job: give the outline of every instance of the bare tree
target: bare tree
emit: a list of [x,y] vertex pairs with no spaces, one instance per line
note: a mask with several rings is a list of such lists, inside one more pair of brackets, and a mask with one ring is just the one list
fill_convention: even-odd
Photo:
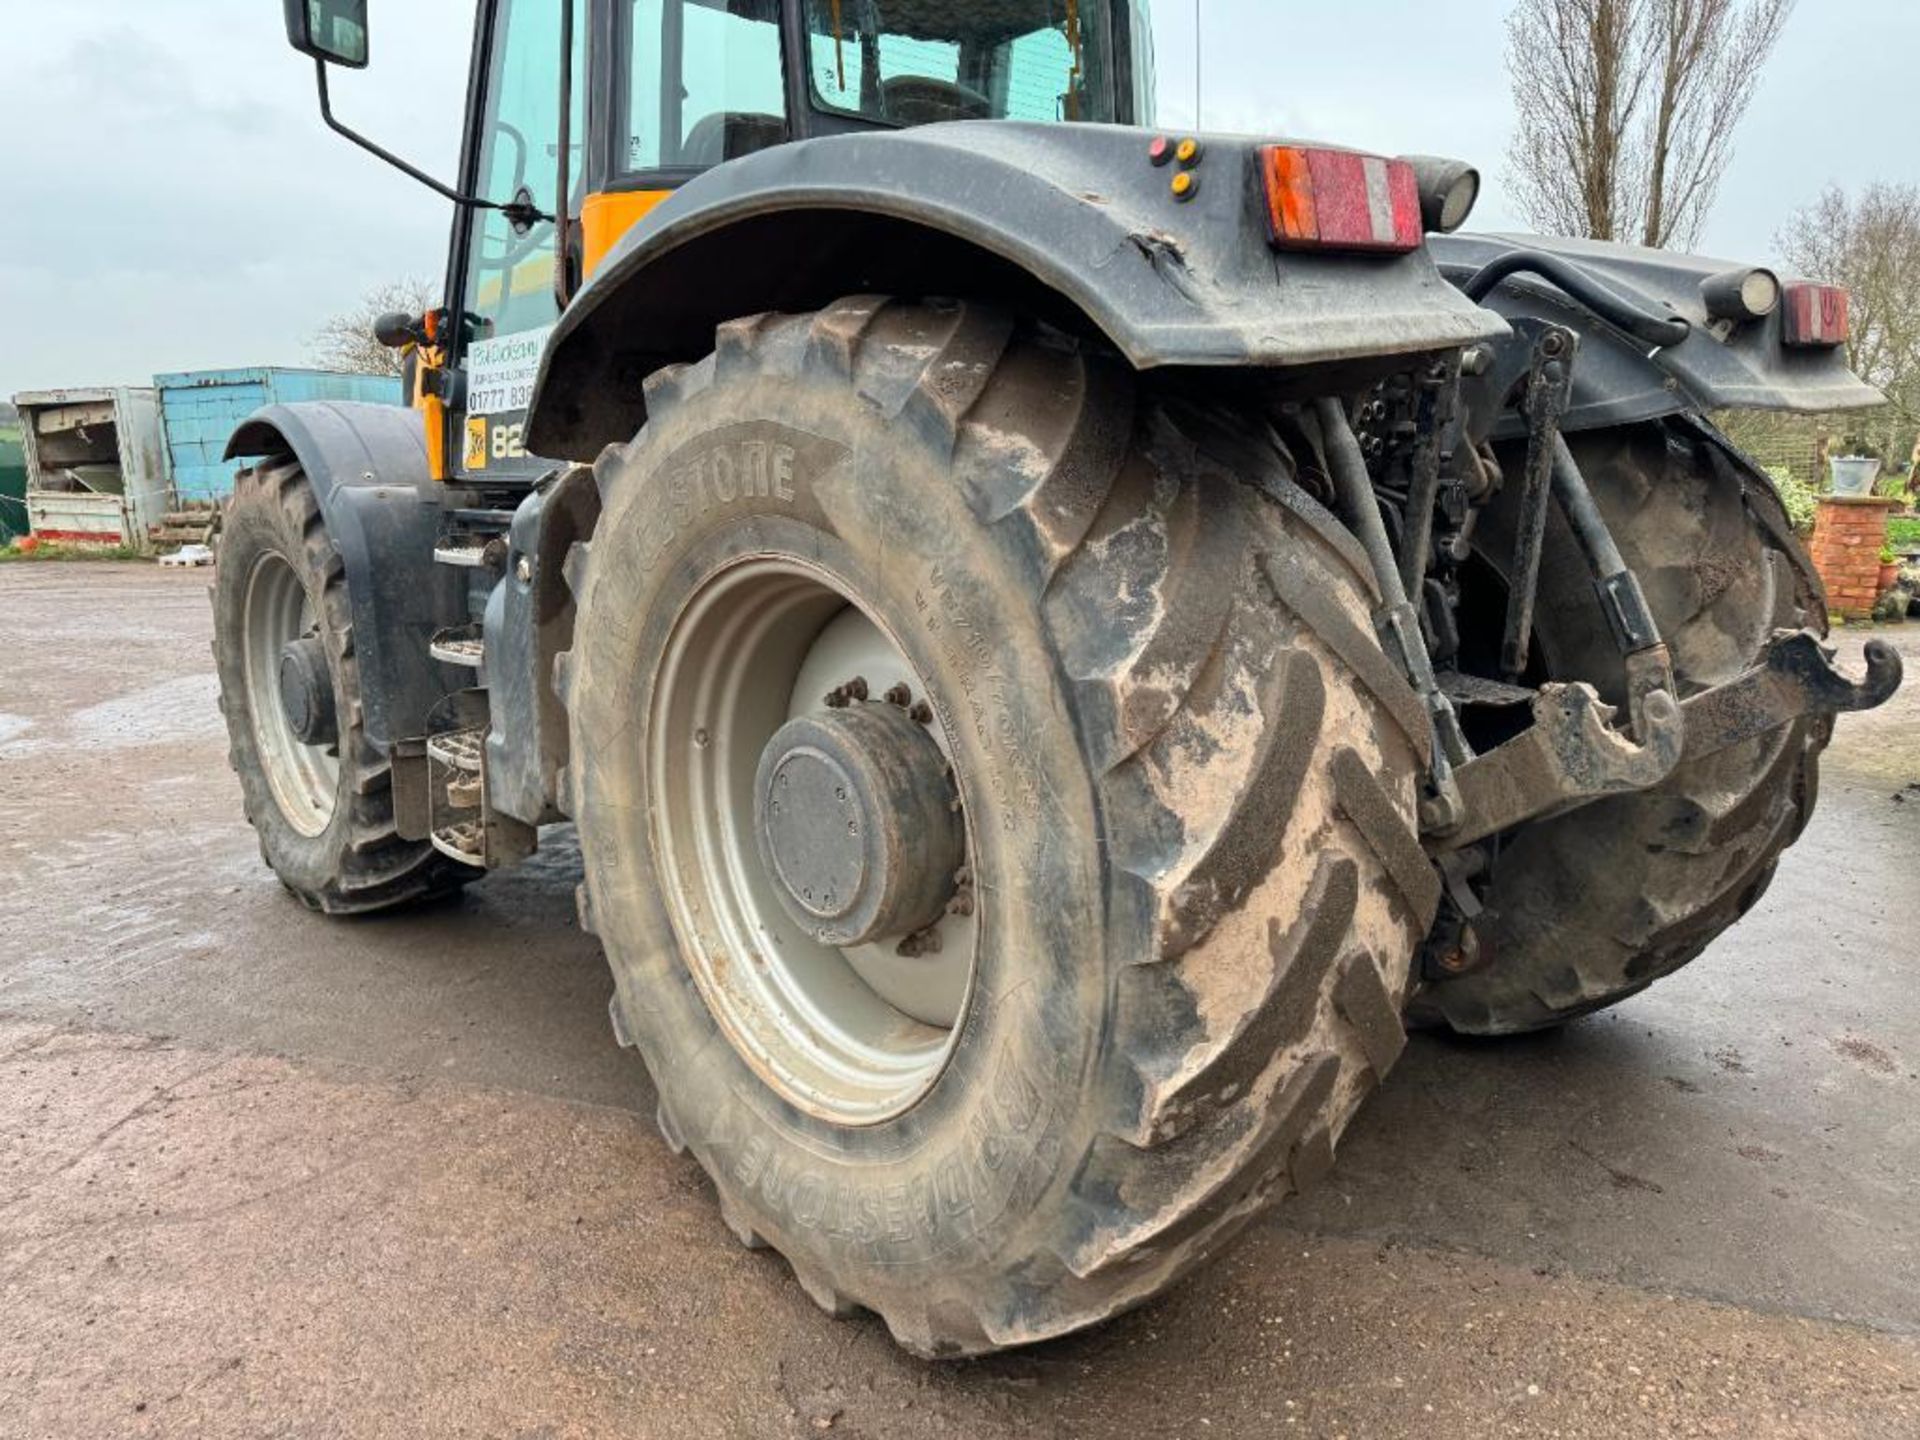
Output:
[[1545,231],[1612,240],[1619,231],[1622,207],[1617,178],[1645,77],[1629,66],[1642,0],[1521,0],[1508,19],[1509,63],[1519,120],[1510,158],[1530,221]]
[[1904,458],[1920,428],[1920,186],[1875,184],[1853,201],[1839,187],[1829,187],[1816,202],[1795,212],[1775,242],[1788,264],[1803,277],[1844,286],[1850,293],[1851,337],[1847,343],[1849,367],[1887,394],[1890,403],[1882,412],[1861,417],[1861,423],[1881,433],[1885,455]]
[[1509,159],[1521,202],[1533,224],[1549,232],[1662,246],[1695,244],[1731,152],[1733,132],[1752,99],[1762,64],[1778,39],[1796,0],[1520,0],[1508,19],[1509,63],[1519,120]]
[[380,285],[368,291],[351,309],[328,318],[307,341],[311,361],[325,368],[355,373],[401,374],[402,351],[381,345],[373,336],[373,322],[385,313],[398,311],[417,316],[441,304],[438,283],[410,277]]

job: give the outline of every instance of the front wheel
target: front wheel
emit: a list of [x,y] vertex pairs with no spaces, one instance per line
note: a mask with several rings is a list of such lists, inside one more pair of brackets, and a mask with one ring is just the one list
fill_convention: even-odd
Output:
[[1437,887],[1415,837],[1414,790],[1425,720],[1371,640],[1364,563],[1348,536],[1289,479],[1287,450],[1269,432],[1180,408],[1067,339],[980,308],[854,298],[813,316],[756,318],[722,327],[715,355],[649,383],[647,429],[597,465],[606,510],[568,568],[580,602],[575,646],[558,668],[572,729],[569,793],[585,860],[584,911],[615,971],[617,1012],[656,1081],[663,1134],[701,1160],[739,1239],[777,1247],[825,1308],[877,1310],[903,1345],[925,1355],[976,1353],[1071,1332],[1152,1296],[1217,1248],[1260,1208],[1318,1175],[1354,1108],[1398,1056],[1409,955],[1431,919]]
[[394,824],[390,764],[366,736],[345,575],[309,481],[296,462],[280,458],[240,472],[224,515],[219,565],[213,589],[216,661],[231,764],[239,779],[247,817],[258,833],[262,856],[292,893],[311,908],[333,913],[366,913],[448,893],[479,873],[444,858],[425,843],[400,840]]

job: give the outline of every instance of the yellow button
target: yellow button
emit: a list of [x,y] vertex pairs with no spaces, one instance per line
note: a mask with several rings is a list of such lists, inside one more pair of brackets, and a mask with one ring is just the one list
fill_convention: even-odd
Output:
[[1197,178],[1190,173],[1184,171],[1175,175],[1171,181],[1172,194],[1178,199],[1185,200],[1191,198],[1197,187]]
[[1191,138],[1185,138],[1180,141],[1176,151],[1176,158],[1183,165],[1191,165],[1198,160],[1200,153],[1200,146],[1198,140]]

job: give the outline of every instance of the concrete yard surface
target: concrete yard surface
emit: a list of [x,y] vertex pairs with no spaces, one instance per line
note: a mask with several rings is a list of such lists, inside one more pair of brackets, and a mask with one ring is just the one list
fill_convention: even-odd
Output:
[[[834,1323],[810,1303],[778,1256],[736,1245],[697,1166],[659,1140],[645,1071],[609,1034],[605,963],[572,918],[578,851],[560,827],[533,862],[439,906],[387,919],[333,922],[299,908],[261,864],[228,767],[208,649],[207,572],[52,563],[0,565],[0,1440],[110,1436],[865,1437],[1549,1436],[1912,1437],[1920,1433],[1920,682],[1873,715],[1841,718],[1815,821],[1754,913],[1679,977],[1565,1032],[1497,1046],[1418,1039],[1350,1133],[1323,1188],[1258,1223],[1228,1256],[1158,1303],[1085,1336],[979,1362],[928,1365],[901,1354],[871,1317]],[[1920,669],[1920,627],[1885,632]]]

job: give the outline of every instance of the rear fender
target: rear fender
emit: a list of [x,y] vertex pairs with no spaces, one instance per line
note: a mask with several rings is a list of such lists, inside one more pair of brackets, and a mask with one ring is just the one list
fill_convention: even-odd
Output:
[[442,511],[437,485],[429,476],[423,428],[417,413],[400,407],[338,402],[310,402],[265,407],[242,422],[227,445],[226,458],[291,457],[300,464],[314,492],[331,541],[345,568],[366,735],[384,753],[396,739],[424,734],[430,706],[459,683],[446,667],[430,658],[427,647],[435,630],[466,621],[463,574],[432,559]]
[[[1709,277],[1746,268],[1731,262],[1595,241],[1515,235],[1455,235],[1431,238],[1430,249],[1447,279],[1461,285],[1487,264],[1517,250],[1541,250],[1579,266],[1643,310],[1684,318],[1691,328],[1682,343],[1655,350],[1604,321],[1545,281],[1521,272],[1498,285],[1484,303],[1507,318],[1532,317],[1570,328],[1581,336],[1570,408],[1560,424],[1563,432],[1599,429],[1685,412],[1739,409],[1821,413],[1867,408],[1884,403],[1884,397],[1848,370],[1844,349],[1794,349],[1783,344],[1781,307],[1763,320],[1738,324],[1714,320],[1706,311],[1700,284]],[[1499,433],[1520,433],[1525,427],[1516,415]]]
[[1148,132],[1117,126],[969,121],[821,138],[771,148],[721,165],[685,185],[627,232],[572,303],[547,344],[527,424],[527,448],[544,456],[588,460],[605,444],[631,437],[644,420],[643,378],[663,366],[705,356],[721,321],[768,311],[805,312],[850,292],[989,299],[1106,340],[1136,367],[1287,368],[1446,349],[1505,335],[1505,324],[1446,284],[1425,249],[1404,256],[1274,251],[1269,244],[1256,141],[1224,136],[1204,140],[1191,199],[1177,200],[1169,183],[1179,167],[1151,163]]

